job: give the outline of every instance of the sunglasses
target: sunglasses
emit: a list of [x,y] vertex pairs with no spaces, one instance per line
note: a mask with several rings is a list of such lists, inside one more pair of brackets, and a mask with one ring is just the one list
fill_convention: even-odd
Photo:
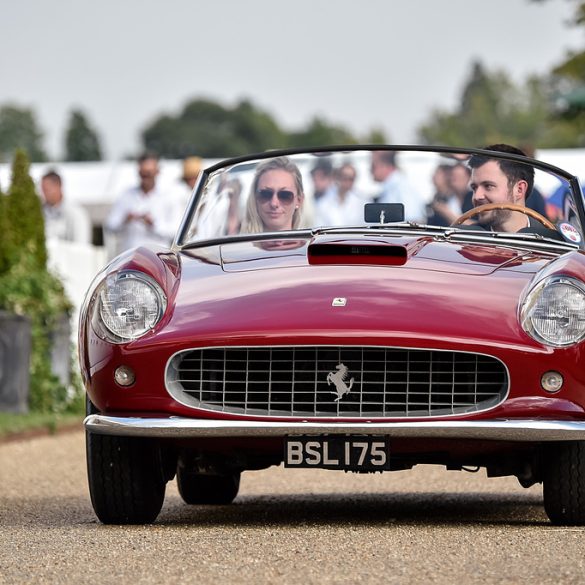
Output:
[[[280,203],[285,204],[290,204],[293,202],[295,195],[291,190],[282,189],[276,192],[277,197]],[[256,194],[257,199],[262,203],[266,203],[272,200],[276,190],[269,188],[265,188],[257,191]]]

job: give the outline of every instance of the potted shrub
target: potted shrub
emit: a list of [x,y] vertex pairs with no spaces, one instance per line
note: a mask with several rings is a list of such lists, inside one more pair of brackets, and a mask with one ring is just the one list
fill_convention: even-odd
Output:
[[[29,171],[29,162],[25,151],[19,150],[14,155],[11,184],[6,194],[0,194],[0,310],[4,316],[4,323],[10,322],[11,331],[0,331],[0,352],[4,353],[3,362],[9,361],[11,373],[17,372],[19,400],[14,412],[29,409],[38,412],[58,412],[67,408],[71,401],[71,389],[62,384],[54,374],[51,364],[51,346],[54,332],[63,316],[70,313],[71,305],[66,297],[62,283],[47,269],[47,255],[42,207]],[[19,329],[15,323],[20,320],[23,330],[30,327],[31,355],[27,355],[23,334],[14,333]],[[0,385],[7,382],[7,371],[0,372]],[[28,393],[22,387],[27,377],[29,381]],[[23,409],[22,393],[29,394]],[[6,355],[12,351],[14,358]],[[3,358],[0,354],[0,368]]]

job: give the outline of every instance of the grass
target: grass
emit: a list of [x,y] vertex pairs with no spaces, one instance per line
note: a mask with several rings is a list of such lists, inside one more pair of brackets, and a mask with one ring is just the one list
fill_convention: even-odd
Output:
[[53,434],[59,430],[79,424],[79,428],[81,431],[84,414],[81,412],[54,414],[33,412],[25,414],[16,414],[0,412],[0,440],[13,436],[24,435],[38,431]]

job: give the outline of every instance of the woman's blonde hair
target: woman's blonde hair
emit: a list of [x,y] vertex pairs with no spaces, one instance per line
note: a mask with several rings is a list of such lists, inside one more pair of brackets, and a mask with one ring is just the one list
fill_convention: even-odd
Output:
[[264,173],[274,170],[280,170],[288,172],[294,179],[297,192],[300,202],[299,207],[294,210],[292,221],[292,229],[298,228],[301,222],[302,210],[304,199],[304,192],[301,173],[296,164],[291,161],[288,157],[283,156],[267,160],[259,164],[256,170],[248,198],[246,209],[246,216],[242,224],[241,233],[261,233],[266,231],[259,214],[257,206],[256,193],[260,178]]

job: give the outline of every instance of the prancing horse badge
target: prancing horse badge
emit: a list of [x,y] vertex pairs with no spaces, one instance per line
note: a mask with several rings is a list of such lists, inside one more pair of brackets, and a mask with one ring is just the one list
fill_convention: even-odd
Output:
[[349,381],[349,385],[346,383],[349,376],[349,368],[342,363],[335,366],[337,372],[329,372],[327,376],[327,381],[328,385],[333,384],[335,385],[336,391],[330,393],[337,395],[336,402],[338,402],[345,394],[349,394],[354,383],[354,379],[352,376]]

